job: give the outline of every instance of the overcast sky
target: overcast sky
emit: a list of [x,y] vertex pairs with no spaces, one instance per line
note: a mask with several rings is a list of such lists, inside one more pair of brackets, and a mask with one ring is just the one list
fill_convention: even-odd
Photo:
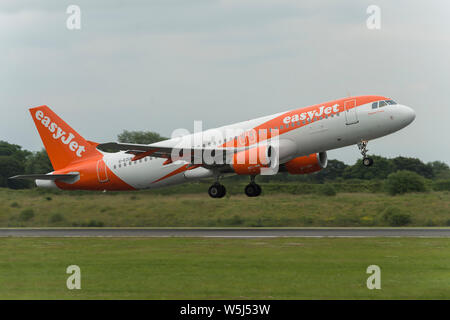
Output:
[[[384,95],[413,108],[417,114],[416,120],[408,127],[394,134],[369,143],[370,153],[391,157],[399,155],[417,157],[425,161],[441,160],[450,164],[449,120],[450,116],[450,1],[333,0],[313,1],[274,0],[184,0],[120,1],[39,1],[1,0],[0,5],[0,140],[18,144],[29,150],[40,150],[42,144],[28,112],[29,107],[46,104],[86,138],[98,142],[114,141],[122,130],[150,130],[169,136],[176,127],[193,131],[193,120],[203,120],[206,129],[352,95]],[[68,30],[66,9],[71,3],[81,7],[81,30]],[[378,5],[381,9],[381,30],[369,30],[366,25],[368,5]],[[360,155],[356,146],[329,152],[330,157],[353,163]]]

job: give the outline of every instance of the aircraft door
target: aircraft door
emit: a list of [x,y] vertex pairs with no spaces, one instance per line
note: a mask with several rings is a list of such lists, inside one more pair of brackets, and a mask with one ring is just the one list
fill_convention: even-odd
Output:
[[349,125],[355,124],[359,122],[357,115],[356,100],[357,99],[351,99],[353,100],[348,100],[344,102],[344,108],[345,112],[346,124]]
[[97,161],[97,171],[98,181],[101,183],[105,183],[109,181],[107,173],[107,168],[105,163],[102,159]]

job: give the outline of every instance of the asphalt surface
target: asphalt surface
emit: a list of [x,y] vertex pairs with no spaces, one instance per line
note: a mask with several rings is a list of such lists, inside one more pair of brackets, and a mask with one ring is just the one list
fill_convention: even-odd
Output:
[[4,228],[0,230],[0,237],[208,237],[231,238],[255,238],[278,237],[450,237],[450,228],[158,228],[48,228]]

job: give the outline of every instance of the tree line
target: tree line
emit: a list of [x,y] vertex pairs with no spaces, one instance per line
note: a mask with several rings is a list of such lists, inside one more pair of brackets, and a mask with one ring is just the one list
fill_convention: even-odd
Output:
[[[292,181],[322,183],[326,181],[345,180],[355,179],[364,180],[384,180],[392,173],[399,171],[405,170],[414,172],[427,179],[450,179],[450,168],[446,163],[439,161],[424,163],[420,159],[400,156],[395,158],[390,159],[380,156],[371,156],[374,160],[373,166],[368,168],[363,165],[361,159],[352,165],[348,165],[341,161],[337,160],[329,160],[326,168],[314,174],[306,175],[292,175],[285,173],[280,173],[275,176],[262,176],[258,178],[261,182],[272,181],[281,181],[285,182]],[[0,141],[0,187],[25,188],[29,188],[33,186],[33,182],[17,180],[12,181],[7,178],[19,174],[36,174],[47,173],[53,171],[52,166],[45,149],[35,152],[24,150],[21,146],[4,141]],[[118,142],[129,143],[149,144],[168,139],[156,133],[149,131],[131,131],[125,130],[118,135]],[[249,178],[236,176],[232,179],[240,180]]]

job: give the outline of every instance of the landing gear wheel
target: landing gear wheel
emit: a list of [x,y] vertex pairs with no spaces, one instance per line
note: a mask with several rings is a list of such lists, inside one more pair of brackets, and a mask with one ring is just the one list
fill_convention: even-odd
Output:
[[361,140],[357,145],[363,157],[363,159],[362,161],[364,166],[368,167],[372,166],[374,161],[373,160],[372,158],[368,157],[367,156],[368,149],[367,148],[368,141],[366,140]]
[[221,198],[225,196],[226,192],[226,188],[222,185],[218,183],[211,185],[210,188],[208,190],[208,194],[213,198]]
[[254,183],[249,183],[245,188],[245,194],[249,197],[255,197],[260,195],[262,190],[260,186],[258,184]]
[[363,158],[363,165],[367,167],[369,167],[373,165],[373,159],[368,157],[364,157],[366,158]]

